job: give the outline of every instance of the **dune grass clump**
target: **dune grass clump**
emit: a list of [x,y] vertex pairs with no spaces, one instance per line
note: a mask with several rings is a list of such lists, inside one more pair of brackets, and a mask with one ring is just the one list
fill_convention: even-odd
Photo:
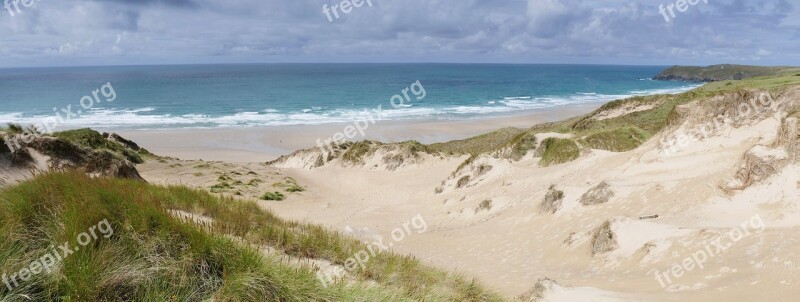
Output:
[[305,188],[299,185],[295,179],[291,177],[285,177],[283,182],[278,182],[273,184],[272,186],[276,188],[284,188],[286,192],[292,193],[303,192],[305,191]]
[[19,124],[12,123],[8,123],[7,126],[6,130],[11,134],[20,134],[24,132],[24,127]]
[[487,211],[491,210],[492,206],[492,200],[488,199],[486,200],[484,200],[476,207],[475,212],[476,214],[483,211]]
[[516,128],[504,128],[496,131],[463,140],[453,141],[442,143],[431,144],[427,148],[429,152],[441,152],[447,154],[462,154],[477,155],[494,151],[505,145],[507,142],[526,130]]
[[608,202],[615,195],[610,186],[607,182],[604,181],[592,188],[582,195],[580,199],[580,203],[586,206],[593,205],[603,204]]
[[[354,271],[353,281],[324,287],[310,268],[289,264],[278,256],[269,256],[262,251],[268,246],[288,256],[321,259],[340,265],[366,246],[361,242],[317,226],[282,220],[251,202],[243,202],[184,187],[160,187],[137,181],[88,177],[84,174],[71,172],[46,174],[0,192],[0,272],[17,272],[56,245],[68,242],[75,247],[77,235],[104,220],[113,227],[113,237],[100,238],[63,259],[51,273],[41,273],[12,290],[0,285],[0,301],[502,301],[500,297],[461,277],[424,266],[414,258],[383,252],[370,259],[365,270]],[[205,225],[174,215],[174,211],[193,213],[213,222]]]
[[296,184],[294,184],[286,189],[287,192],[293,193],[304,192],[305,190],[306,189]]
[[589,148],[618,152],[623,152],[633,150],[649,139],[651,134],[635,126],[629,126],[611,130],[594,133],[587,136],[581,139],[582,144]]
[[263,200],[272,201],[281,201],[285,199],[285,195],[279,192],[266,192],[266,193],[262,195],[261,199]]
[[458,180],[456,184],[456,188],[460,188],[464,187],[470,182],[471,178],[470,176],[464,176]]
[[[96,150],[106,150],[120,155],[135,164],[139,164],[144,163],[143,156],[153,156],[150,152],[137,146],[133,143],[115,135],[119,139],[121,143],[113,142],[108,139],[98,132],[88,128],[70,130],[53,133],[52,136],[59,138],[85,148]],[[132,149],[127,146],[135,146],[136,150]]]
[[618,248],[618,243],[616,239],[616,235],[611,228],[611,221],[607,221],[596,230],[595,231],[592,240],[591,248],[591,252],[593,256],[610,252]]
[[546,194],[544,199],[540,205],[540,211],[543,213],[550,213],[555,214],[561,207],[564,196],[564,192],[556,189],[555,185],[551,185],[548,190]]
[[577,159],[580,155],[580,148],[572,139],[549,138],[542,141],[542,158],[539,164],[544,167],[569,162]]
[[342,161],[353,164],[364,164],[364,159],[374,151],[372,147],[375,143],[368,141],[362,141],[350,145],[347,150],[342,156]]
[[537,147],[538,143],[536,138],[535,133],[530,132],[526,132],[519,135],[507,143],[511,146],[510,151],[509,158],[513,160],[519,160],[526,155],[529,151],[533,150]]
[[221,182],[219,183],[214,185],[210,187],[210,191],[213,193],[219,193],[228,190],[233,189],[233,186],[226,182]]

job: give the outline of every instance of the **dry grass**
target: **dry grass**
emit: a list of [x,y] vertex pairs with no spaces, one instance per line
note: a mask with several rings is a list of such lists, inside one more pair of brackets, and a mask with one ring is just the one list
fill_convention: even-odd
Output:
[[553,214],[557,212],[561,207],[564,196],[564,192],[556,189],[555,185],[551,185],[544,199],[540,205],[540,211],[543,213],[549,213]]
[[591,248],[591,252],[592,256],[594,256],[610,252],[618,248],[618,243],[617,243],[615,235],[611,229],[611,221],[607,221],[596,230],[595,231],[592,239]]
[[586,206],[591,205],[596,205],[606,203],[614,196],[614,192],[611,190],[611,186],[606,182],[604,181],[592,188],[582,195],[580,199],[580,203]]

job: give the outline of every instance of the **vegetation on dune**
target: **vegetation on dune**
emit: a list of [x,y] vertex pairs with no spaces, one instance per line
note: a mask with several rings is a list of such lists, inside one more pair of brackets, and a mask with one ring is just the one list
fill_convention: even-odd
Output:
[[266,192],[266,193],[262,195],[261,199],[263,200],[272,201],[281,201],[285,199],[285,195],[279,192]]
[[278,182],[273,184],[272,186],[278,188],[284,188],[286,192],[292,193],[303,192],[305,191],[305,188],[299,185],[295,179],[291,177],[285,177],[283,182]]
[[443,143],[438,143],[429,145],[429,150],[436,152],[441,152],[447,154],[463,154],[476,155],[495,151],[512,139],[524,131],[523,129],[513,128],[504,128],[499,130],[467,139],[454,141]]
[[543,201],[541,203],[539,208],[542,213],[550,213],[554,214],[561,208],[564,196],[564,192],[557,189],[555,185],[551,185],[548,190]]
[[342,156],[342,161],[353,164],[364,164],[364,158],[368,155],[374,152],[373,145],[380,144],[375,142],[367,141],[361,141],[356,143],[349,143],[344,145],[346,152]]
[[580,155],[580,148],[574,141],[570,139],[548,138],[543,141],[541,146],[542,152],[542,158],[539,164],[544,167],[568,162],[577,159]]
[[[354,282],[341,282],[325,288],[310,269],[292,265],[264,252],[266,245],[292,257],[322,259],[340,265],[367,246],[360,242],[316,226],[282,220],[251,202],[242,202],[183,187],[159,187],[136,181],[88,177],[78,172],[45,174],[0,192],[0,271],[16,272],[27,266],[36,258],[52,250],[52,246],[68,242],[74,247],[79,234],[106,219],[113,228],[113,237],[101,237],[60,261],[50,273],[42,272],[12,290],[0,285],[0,300],[5,301],[364,301],[499,301],[498,296],[465,279],[424,266],[416,259],[385,252],[370,258],[365,270],[354,271]],[[175,215],[175,211],[194,213],[212,222],[203,224]]]
[[[641,96],[609,102],[590,114],[558,122],[540,124],[526,130],[511,128],[507,128],[468,139],[429,145],[430,149],[451,154],[467,154],[472,156],[457,171],[470,164],[478,155],[498,153],[495,156],[518,160],[538,146],[534,135],[542,133],[555,133],[572,134],[583,147],[618,152],[628,151],[636,148],[666,127],[677,118],[676,107],[695,101],[707,99],[723,94],[755,89],[762,90],[775,94],[788,87],[800,84],[800,77],[790,74],[783,74],[778,76],[753,77],[743,80],[714,82],[684,93],[673,95],[663,95]],[[646,109],[632,112],[619,116],[602,119],[597,118],[599,113],[646,105]],[[560,142],[569,149],[556,152],[570,155],[562,158],[577,158],[574,146],[566,142]],[[538,156],[544,154],[544,143],[541,142]],[[553,164],[550,160],[542,160],[545,165]]]
[[100,151],[108,151],[120,155],[135,164],[139,164],[144,162],[143,156],[152,156],[154,155],[145,149],[139,147],[135,144],[116,135],[113,136],[120,141],[113,141],[109,140],[109,134],[103,134],[88,128],[79,129],[52,133],[52,136],[72,143],[85,148]]
[[581,144],[588,148],[619,152],[623,152],[632,150],[636,148],[645,141],[650,138],[651,134],[635,126],[629,126],[591,134],[581,139]]

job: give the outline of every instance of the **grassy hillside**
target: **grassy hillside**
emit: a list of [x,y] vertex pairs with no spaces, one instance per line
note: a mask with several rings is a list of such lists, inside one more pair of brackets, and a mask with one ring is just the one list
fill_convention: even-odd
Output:
[[780,75],[792,73],[800,73],[800,68],[796,67],[781,67],[751,66],[726,64],[722,65],[714,65],[705,67],[687,66],[674,66],[667,69],[662,72],[653,79],[660,80],[673,80],[697,82],[708,82],[732,80],[740,80],[754,77]]
[[[288,257],[322,259],[341,265],[357,252],[366,248],[364,244],[316,226],[285,221],[251,203],[222,198],[183,187],[159,187],[137,181],[105,178],[91,179],[80,172],[47,174],[0,191],[0,271],[8,275],[19,272],[38,259],[67,242],[76,250],[51,267],[50,271],[34,275],[11,290],[0,283],[0,301],[397,301],[496,301],[501,299],[473,282],[423,265],[415,259],[384,252],[370,259],[366,269],[357,271],[351,282],[324,287],[313,272],[302,266],[295,265],[264,252],[269,247]],[[100,221],[106,221],[113,231],[110,236],[98,236],[86,246],[79,246],[80,234],[96,228]],[[178,217],[176,211],[196,213],[204,218],[199,222]]]
[[[550,132],[572,134],[578,144],[584,147],[619,152],[628,151],[636,148],[667,126],[677,106],[727,93],[733,93],[747,89],[765,90],[774,93],[791,86],[800,85],[800,72],[797,74],[788,74],[777,76],[758,77],[737,81],[721,81],[707,84],[702,87],[681,94],[644,96],[618,100],[606,104],[590,114],[558,122],[537,125],[527,130],[517,129],[504,129],[468,139],[431,145],[432,150],[442,150],[457,154],[487,154],[496,153],[505,154],[512,159],[517,159],[538,145],[531,142],[536,134]],[[557,144],[544,144],[543,154],[553,154],[541,165],[551,165],[570,161],[575,158],[574,145],[562,141]],[[600,114],[633,105],[651,107],[648,109],[605,119],[596,118]],[[512,152],[500,152],[506,149]]]

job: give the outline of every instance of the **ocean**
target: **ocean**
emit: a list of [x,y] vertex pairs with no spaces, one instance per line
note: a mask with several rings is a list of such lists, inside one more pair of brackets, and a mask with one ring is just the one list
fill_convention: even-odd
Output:
[[[43,120],[61,114],[60,128],[86,127],[127,130],[146,129],[243,127],[318,124],[354,121],[364,117],[364,112],[382,106],[384,120],[457,120],[521,114],[566,105],[601,103],[631,96],[681,92],[699,86],[695,84],[650,80],[666,66],[536,65],[468,64],[238,64],[234,65],[204,65],[20,68],[0,69],[0,123],[38,124]],[[418,81],[424,89],[424,98],[418,99],[406,89],[411,101],[395,108],[391,104],[391,98]],[[104,102],[104,93],[113,91],[115,96],[112,102]],[[73,112],[68,120],[63,113],[68,107]],[[80,102],[86,96],[99,102],[93,102]],[[111,89],[96,91],[107,84]]]

